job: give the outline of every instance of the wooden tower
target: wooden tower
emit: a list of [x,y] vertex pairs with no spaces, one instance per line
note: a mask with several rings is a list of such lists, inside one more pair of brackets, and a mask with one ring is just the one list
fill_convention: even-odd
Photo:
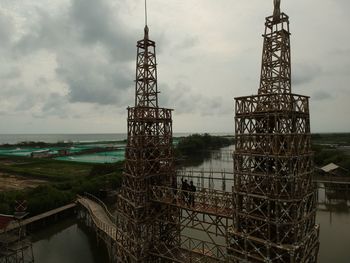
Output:
[[160,243],[172,246],[179,242],[179,233],[177,223],[178,218],[177,209],[170,206],[152,202],[151,197],[152,188],[158,186],[171,187],[176,181],[172,140],[172,109],[159,108],[158,103],[157,68],[155,42],[149,39],[149,30],[146,24],[144,31],[144,38],[137,43],[136,87],[135,96],[135,106],[128,109],[127,129],[128,135],[126,151],[126,158],[121,191],[118,200],[117,245],[117,262],[164,262],[164,260],[152,255],[152,251],[159,251]]
[[235,107],[236,113],[235,121],[236,147],[234,155],[233,219],[233,228],[229,231],[228,244],[228,252],[231,262],[239,263],[243,262],[290,263],[316,263],[319,245],[319,227],[315,223],[317,203],[315,186],[312,182],[312,174],[314,170],[310,139],[309,98],[291,93],[291,62],[289,18],[286,14],[280,12],[280,0],[275,0],[275,7],[274,14],[266,18],[265,27],[260,86],[257,95],[237,98]]

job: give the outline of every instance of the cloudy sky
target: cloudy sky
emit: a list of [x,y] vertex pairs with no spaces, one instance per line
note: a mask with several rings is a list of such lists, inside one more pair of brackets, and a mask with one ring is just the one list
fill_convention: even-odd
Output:
[[[126,107],[133,104],[136,41],[142,37],[144,22],[143,0],[0,0],[0,133],[107,133],[126,132]],[[149,0],[149,25],[151,38],[157,42],[158,78],[162,106],[174,108],[174,131],[179,132],[233,132],[233,98],[257,93],[261,60],[262,38],[265,17],[272,14],[272,0]],[[291,17],[293,92],[311,96],[311,119],[313,132],[350,132],[350,28],[350,0],[282,0],[282,10]]]

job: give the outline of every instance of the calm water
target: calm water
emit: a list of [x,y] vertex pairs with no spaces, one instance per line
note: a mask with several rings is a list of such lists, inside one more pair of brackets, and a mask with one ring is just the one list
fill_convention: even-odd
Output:
[[45,228],[40,231],[36,232],[32,235],[34,241],[33,248],[35,263],[108,263],[108,255],[106,249],[101,245],[99,246],[96,241],[94,234],[89,232],[86,228],[75,220],[71,219],[68,219],[51,226]]
[[[36,263],[54,263],[58,262],[77,263],[108,263],[107,253],[102,247],[98,247],[96,243],[96,238],[83,227],[78,225],[75,221],[68,221],[48,228],[34,235],[37,240],[34,244],[34,250]],[[319,201],[324,204],[320,204],[317,214],[317,221],[321,226],[320,239],[321,244],[319,255],[319,263],[350,263],[350,193],[337,191],[336,193],[326,190],[323,185],[320,185],[319,194]],[[190,167],[187,169],[200,170],[221,170],[232,171],[232,161],[219,160],[214,153],[213,157],[196,166]],[[225,153],[230,153],[234,147],[227,147],[220,150]]]
[[[325,185],[319,185],[318,195],[320,204],[318,208],[316,221],[320,226],[320,240],[319,263],[350,263],[350,191],[339,191],[333,192],[330,190],[325,189]],[[231,146],[220,149],[223,153],[223,159],[215,158],[215,154],[209,159],[198,165],[187,168],[195,170],[232,171],[233,169],[233,162],[225,157],[233,151],[235,147]],[[220,188],[219,182],[215,182],[217,188]]]

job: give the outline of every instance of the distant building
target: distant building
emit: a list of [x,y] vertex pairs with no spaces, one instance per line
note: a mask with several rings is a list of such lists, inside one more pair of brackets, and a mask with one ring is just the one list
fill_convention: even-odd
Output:
[[[20,219],[15,217],[14,215],[4,215],[0,214],[0,263],[11,263],[34,263],[34,259],[32,245],[30,239],[26,237],[26,233],[25,228],[21,226]],[[11,224],[16,220],[18,223],[19,227],[11,227]]]
[[345,168],[339,166],[333,163],[331,163],[327,165],[320,168],[321,172],[323,175],[332,176],[338,176],[340,177],[349,176],[349,170],[348,170]]
[[58,150],[58,155],[61,156],[66,156],[70,155],[70,150],[68,149],[62,149]]
[[31,153],[31,157],[34,158],[46,158],[51,157],[51,155],[50,150],[41,150],[39,151],[35,151]]

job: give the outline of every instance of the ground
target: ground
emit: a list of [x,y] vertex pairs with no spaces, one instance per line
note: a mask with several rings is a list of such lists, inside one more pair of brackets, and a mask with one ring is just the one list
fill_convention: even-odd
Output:
[[47,183],[47,181],[46,180],[32,179],[20,176],[8,174],[6,173],[0,172],[0,193],[1,191],[20,190],[30,188],[34,188],[40,185]]

